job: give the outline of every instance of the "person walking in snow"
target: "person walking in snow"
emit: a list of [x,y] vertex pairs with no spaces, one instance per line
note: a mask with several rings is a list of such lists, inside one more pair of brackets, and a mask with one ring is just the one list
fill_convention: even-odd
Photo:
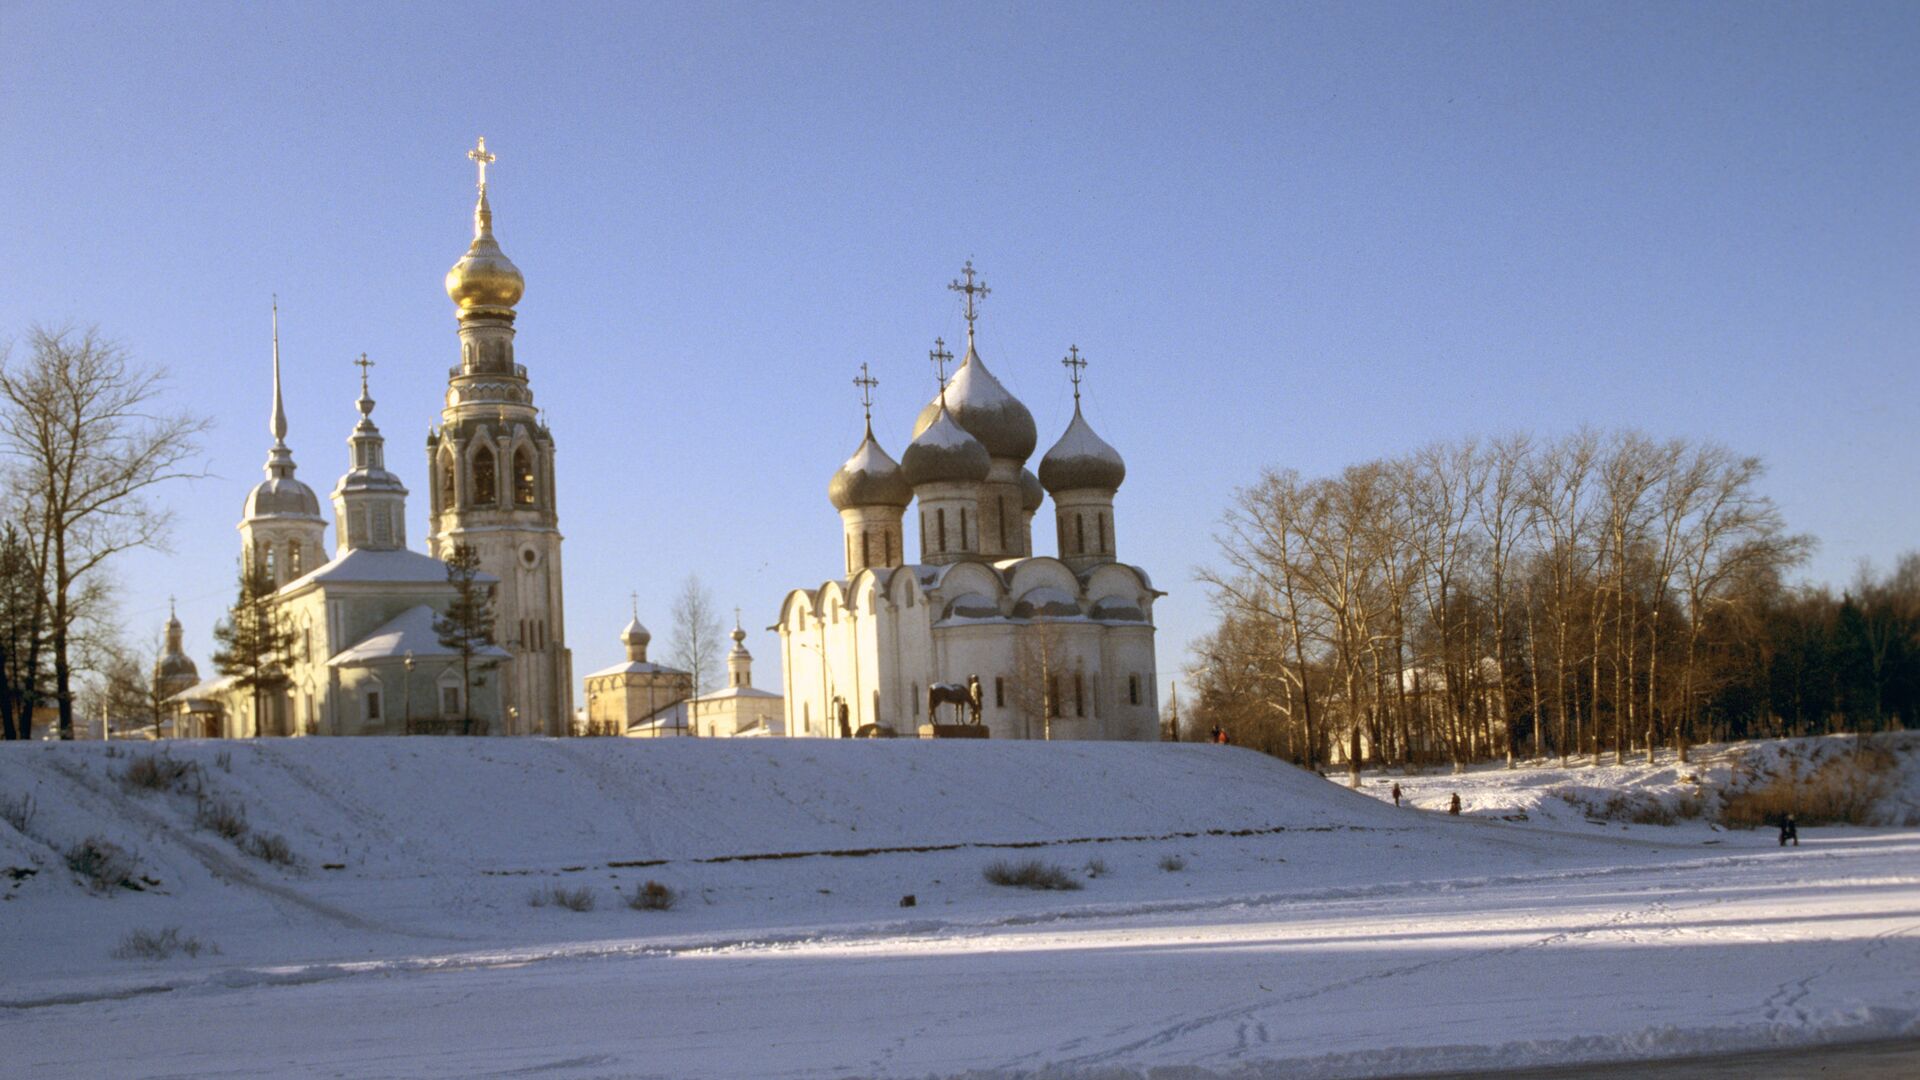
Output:
[[1779,842],[1781,847],[1787,846],[1790,839],[1794,847],[1798,845],[1797,825],[1792,813],[1784,814],[1781,820]]
[[1448,813],[1454,816],[1459,816],[1461,813],[1461,800],[1457,792],[1451,795]]
[[1402,795],[1402,791],[1398,783],[1394,782],[1391,789],[1391,796],[1394,804],[1397,808],[1401,805]]

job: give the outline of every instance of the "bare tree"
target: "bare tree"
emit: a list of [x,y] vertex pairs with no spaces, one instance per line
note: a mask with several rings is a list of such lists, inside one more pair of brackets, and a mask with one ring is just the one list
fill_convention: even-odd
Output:
[[[695,695],[704,694],[716,682],[723,631],[722,623],[711,596],[695,574],[689,574],[682,585],[671,612],[672,626],[671,663],[691,673]],[[688,733],[692,731],[689,718]]]
[[1073,693],[1072,679],[1085,677],[1074,662],[1070,661],[1064,638],[1059,628],[1046,616],[1037,614],[1016,631],[1013,661],[1013,698],[1015,706],[1023,718],[1026,738],[1035,737],[1035,721],[1038,720],[1038,737],[1045,741],[1052,738],[1054,721],[1062,718],[1069,709]]
[[129,549],[163,544],[170,524],[171,513],[149,502],[150,489],[166,481],[196,475],[186,467],[208,422],[192,414],[163,409],[164,371],[131,363],[124,350],[92,327],[82,330],[33,328],[29,334],[29,357],[18,365],[0,353],[0,445],[13,459],[30,502],[28,521],[36,536],[50,610],[47,622],[61,738],[72,738],[73,698],[72,631],[91,600],[104,593],[104,567],[114,556]]

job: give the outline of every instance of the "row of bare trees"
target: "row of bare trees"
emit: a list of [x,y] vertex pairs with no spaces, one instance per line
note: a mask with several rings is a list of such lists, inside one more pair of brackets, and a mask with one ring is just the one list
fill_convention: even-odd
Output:
[[1762,464],[1714,443],[1582,430],[1554,441],[1524,436],[1433,445],[1405,457],[1359,464],[1319,480],[1273,469],[1237,495],[1216,536],[1220,561],[1200,573],[1218,607],[1218,627],[1196,646],[1191,675],[1200,706],[1188,719],[1307,765],[1479,760],[1497,756],[1625,753],[1666,743],[1683,749],[1712,723],[1719,655],[1730,635],[1743,634],[1810,543],[1787,533],[1775,505],[1757,490]]
[[0,346],[0,464],[5,470],[0,500],[6,518],[0,538],[0,738],[31,739],[36,709],[51,705],[60,738],[71,738],[80,673],[88,668],[110,683],[117,636],[113,623],[111,561],[128,550],[164,543],[172,513],[149,498],[156,486],[187,475],[207,420],[165,406],[165,372],[137,363],[96,329],[35,328],[26,335],[22,357]]

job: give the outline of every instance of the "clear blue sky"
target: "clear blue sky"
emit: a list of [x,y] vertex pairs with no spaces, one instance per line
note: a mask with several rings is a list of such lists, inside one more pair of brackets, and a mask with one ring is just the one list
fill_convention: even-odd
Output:
[[770,624],[785,590],[838,573],[840,531],[824,485],[860,434],[852,377],[863,360],[879,375],[877,428],[896,455],[932,386],[929,341],[962,337],[958,306],[942,287],[971,255],[993,288],[981,324],[982,353],[1037,417],[1043,450],[1066,424],[1071,396],[1057,359],[1076,342],[1090,359],[1088,416],[1130,462],[1118,505],[1121,548],[1171,594],[1160,607],[1163,679],[1209,620],[1192,568],[1212,558],[1210,530],[1233,490],[1269,463],[1320,473],[1445,437],[1593,424],[1716,438],[1770,462],[1766,488],[1821,547],[1807,575],[1833,582],[1920,544],[1920,198],[1920,4],[1139,5],[0,5],[0,337],[36,321],[97,321],[219,422],[204,448],[211,478],[165,492],[180,514],[174,551],[120,562],[129,632],[153,634],[174,591],[204,670],[212,624],[230,598],[238,512],[268,448],[268,294],[280,294],[291,436],[303,478],[324,496],[345,466],[357,353],[369,352],[391,461],[412,489],[410,540],[424,542],[424,450],[457,343],[441,277],[468,242],[473,137],[488,137],[498,237],[528,278],[518,346],[559,442],[569,635],[578,675],[615,660],[630,589],[661,638],[676,583],[697,571],[724,606],[745,608],[764,686],[776,683]]

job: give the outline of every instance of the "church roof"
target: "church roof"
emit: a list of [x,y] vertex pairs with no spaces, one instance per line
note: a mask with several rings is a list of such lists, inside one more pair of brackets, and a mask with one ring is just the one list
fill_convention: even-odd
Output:
[[622,674],[656,674],[685,675],[689,673],[679,669],[646,661],[627,661],[588,674],[585,678],[594,678]]
[[[355,548],[282,587],[282,593],[308,584],[375,583],[380,584],[422,584],[447,582],[447,563],[424,554],[405,549],[383,550]],[[475,582],[492,583],[499,579],[483,571],[475,574]]]
[[222,676],[193,684],[166,699],[166,703],[187,703],[207,700],[230,689],[234,681],[232,677]]
[[[377,629],[362,641],[336,655],[327,662],[330,667],[345,667],[404,657],[410,653],[417,658],[442,658],[459,655],[457,650],[441,644],[433,626],[437,613],[431,606],[422,604],[408,609]],[[503,659],[511,657],[507,650],[496,645],[480,648],[477,654],[488,659]]]
[[688,728],[686,702],[682,701],[664,707],[644,718],[628,725],[627,731],[629,735],[659,735],[684,731]]
[[749,686],[730,686],[692,699],[696,702],[705,703],[736,699],[780,699],[781,695]]

